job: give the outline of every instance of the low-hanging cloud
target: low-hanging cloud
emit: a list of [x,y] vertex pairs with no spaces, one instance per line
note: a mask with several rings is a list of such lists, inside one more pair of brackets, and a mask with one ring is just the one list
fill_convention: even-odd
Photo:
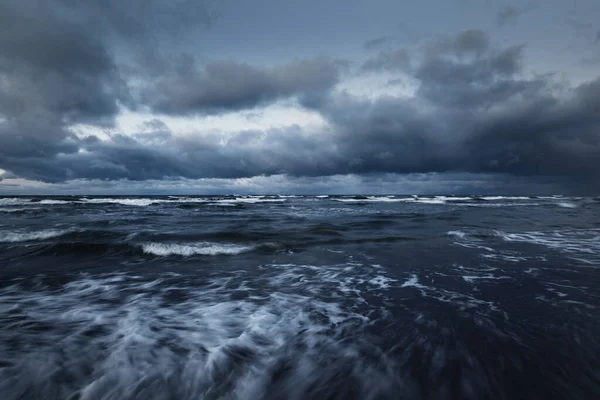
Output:
[[328,91],[339,81],[339,68],[335,61],[322,58],[306,60],[301,60],[271,68],[259,68],[243,63],[231,61],[210,62],[202,68],[198,68],[193,60],[178,68],[174,69],[172,74],[168,74],[144,90],[142,102],[149,105],[154,111],[165,114],[209,114],[253,108],[257,106],[272,103],[282,98],[319,96]]

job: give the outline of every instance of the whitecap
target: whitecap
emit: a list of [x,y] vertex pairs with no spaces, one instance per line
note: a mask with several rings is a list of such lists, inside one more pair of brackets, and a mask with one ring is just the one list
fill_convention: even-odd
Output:
[[570,202],[559,202],[558,201],[557,206],[564,208],[576,208],[579,207],[575,204]]
[[413,287],[423,289],[427,288],[427,286],[425,286],[419,283],[417,275],[412,275],[408,280],[401,285],[401,287]]
[[71,201],[59,200],[49,199],[45,199],[40,201],[36,204],[49,205],[61,205],[73,203]]
[[157,243],[146,243],[142,245],[143,250],[145,253],[152,254],[159,256],[179,255],[181,256],[204,255],[234,255],[250,251],[255,247],[249,246],[244,246],[232,244],[224,244],[205,242],[200,242],[198,243],[179,244]]
[[435,197],[437,200],[448,201],[469,201],[473,199],[470,197],[465,197],[447,196],[437,196]]
[[0,198],[0,206],[22,205],[31,202],[31,199],[27,198]]
[[67,230],[42,230],[44,231],[28,232],[0,232],[0,242],[7,243],[21,242],[30,241],[43,240],[60,236],[70,232]]
[[522,196],[484,196],[476,198],[489,201],[508,200],[530,200],[530,197]]
[[462,231],[458,230],[459,231],[448,231],[447,234],[448,236],[456,238],[463,239],[466,237],[466,233]]
[[395,198],[391,196],[367,196],[363,198],[338,198],[334,199],[335,201],[349,203],[373,202],[403,202],[411,199],[401,198]]
[[141,198],[137,199],[127,198],[120,199],[112,198],[87,198],[82,200],[83,202],[97,204],[117,204],[131,206],[146,206],[157,203],[168,202],[168,200],[155,199]]
[[267,203],[278,203],[285,202],[287,199],[277,198],[264,198],[260,196],[254,197],[245,197],[230,199],[223,199],[214,201],[215,203],[224,205],[225,204],[244,204]]
[[378,275],[368,281],[368,283],[381,289],[385,289],[389,288],[391,283],[396,281],[393,279],[382,275]]

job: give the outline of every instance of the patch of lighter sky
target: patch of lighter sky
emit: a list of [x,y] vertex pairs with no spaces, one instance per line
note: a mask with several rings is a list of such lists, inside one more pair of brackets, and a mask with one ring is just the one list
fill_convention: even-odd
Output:
[[265,131],[271,129],[299,126],[307,131],[318,131],[327,125],[327,121],[317,112],[300,107],[293,101],[287,101],[249,110],[204,116],[170,116],[153,113],[147,110],[139,110],[133,111],[123,107],[115,119],[115,127],[109,129],[92,125],[78,124],[70,127],[71,131],[81,138],[93,135],[102,140],[110,140],[111,134],[117,133],[126,135],[150,133],[150,129],[143,124],[157,119],[164,123],[174,136],[184,136],[220,133],[224,135],[247,130],[254,130]]
[[404,98],[413,98],[418,87],[418,81],[406,74],[400,73],[376,72],[378,73],[371,73],[357,74],[348,78],[341,82],[336,86],[336,90],[351,95],[364,98],[370,100],[375,100],[381,97],[387,97],[385,96]]
[[292,101],[287,102],[280,102],[270,105],[249,110],[204,116],[168,116],[123,109],[116,119],[117,129],[125,134],[140,133],[144,132],[143,124],[153,119],[159,119],[171,130],[174,135],[187,135],[195,133],[212,133],[216,132],[229,133],[234,133],[246,130],[266,130],[296,125],[305,128],[315,128],[328,124],[318,112],[301,108]]

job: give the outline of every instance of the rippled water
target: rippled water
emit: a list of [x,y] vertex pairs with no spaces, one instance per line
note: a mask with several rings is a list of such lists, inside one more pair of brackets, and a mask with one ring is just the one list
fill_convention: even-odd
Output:
[[0,399],[592,399],[600,397],[600,201],[592,198],[541,197],[247,196],[203,197],[5,197],[0,200]]

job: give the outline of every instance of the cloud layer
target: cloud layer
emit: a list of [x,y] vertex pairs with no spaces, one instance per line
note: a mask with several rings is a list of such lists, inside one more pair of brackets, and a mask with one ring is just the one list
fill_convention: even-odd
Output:
[[[552,177],[559,185],[597,190],[600,167],[600,78],[573,87],[554,75],[535,75],[524,67],[527,45],[499,45],[487,31],[470,29],[425,40],[412,47],[394,46],[387,36],[366,42],[367,57],[358,62],[330,57],[316,56],[259,64],[238,60],[200,57],[183,39],[195,36],[212,23],[219,3],[181,1],[173,6],[158,2],[95,2],[81,3],[55,0],[27,7],[14,0],[0,4],[0,25],[5,33],[0,36],[0,168],[19,178],[55,183],[77,180],[126,180],[230,179],[266,176],[310,177],[372,174],[459,173],[539,178]],[[318,128],[295,124],[267,129],[240,129],[235,132],[175,132],[159,120],[167,116],[198,117],[258,109],[283,101],[319,113],[326,123]],[[342,88],[345,80],[366,76],[383,76],[387,81],[400,80],[410,82],[414,90],[410,93],[387,90],[378,95],[364,96]],[[142,110],[155,116],[138,131],[126,133],[115,130],[114,119],[123,109]],[[497,16],[502,25],[514,20],[524,11],[506,7]],[[84,124],[106,130],[107,136],[77,133],[75,124]]]

